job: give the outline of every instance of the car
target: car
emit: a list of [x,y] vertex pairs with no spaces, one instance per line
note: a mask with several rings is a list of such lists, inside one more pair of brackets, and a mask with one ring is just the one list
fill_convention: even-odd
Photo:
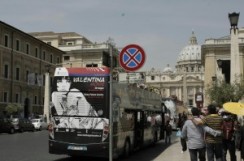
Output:
[[43,129],[47,129],[48,128],[48,124],[45,122],[44,122],[42,118],[34,118],[36,119],[32,119],[31,121],[34,126],[36,130],[40,130],[41,131]]
[[12,124],[10,119],[6,118],[0,118],[0,132],[7,132],[11,134],[13,134],[15,132],[15,128],[13,124]]
[[9,119],[14,127],[15,132],[16,131],[19,131],[19,118],[17,117],[13,117]]
[[29,131],[33,131],[34,132],[35,131],[35,127],[29,119],[24,118],[20,118],[19,121],[19,130],[20,132]]

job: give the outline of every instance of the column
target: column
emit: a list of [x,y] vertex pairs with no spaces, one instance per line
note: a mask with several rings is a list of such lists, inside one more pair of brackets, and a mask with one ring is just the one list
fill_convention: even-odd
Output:
[[186,77],[186,73],[184,73],[183,76],[183,103],[186,104],[187,104],[187,88]]
[[235,80],[240,76],[240,61],[239,50],[238,35],[239,31],[238,28],[232,28],[231,31],[231,83],[233,83],[239,80]]
[[45,85],[44,100],[44,108],[43,117],[46,118],[47,123],[48,123],[50,122],[49,117],[49,111],[50,95],[50,77],[49,72],[46,72],[45,75]]

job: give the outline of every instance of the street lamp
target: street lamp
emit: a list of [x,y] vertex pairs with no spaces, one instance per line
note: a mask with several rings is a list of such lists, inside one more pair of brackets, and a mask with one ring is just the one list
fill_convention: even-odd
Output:
[[233,12],[234,13],[229,13],[229,22],[230,20],[231,30],[232,28],[237,29],[238,21],[239,17],[239,13]]
[[229,18],[231,29],[230,27],[231,40],[230,38],[231,44],[230,57],[231,67],[230,71],[231,77],[231,83],[233,83],[239,80],[235,80],[237,79],[235,78],[241,74],[240,63],[239,45],[238,38],[239,34],[237,24],[238,26],[239,13],[233,12],[234,13],[229,13]]

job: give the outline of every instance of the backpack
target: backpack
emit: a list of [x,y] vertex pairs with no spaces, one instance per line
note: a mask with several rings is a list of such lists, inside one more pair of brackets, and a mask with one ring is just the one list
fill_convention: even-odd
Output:
[[223,138],[226,140],[231,140],[233,136],[234,130],[234,122],[232,121],[224,121],[223,124]]

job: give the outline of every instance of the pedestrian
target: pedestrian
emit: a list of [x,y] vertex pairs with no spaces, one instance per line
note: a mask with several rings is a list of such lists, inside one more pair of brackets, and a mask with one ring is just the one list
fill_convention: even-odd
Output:
[[[205,133],[205,138],[207,154],[208,161],[214,161],[214,158],[216,158],[216,161],[222,161],[223,157],[223,151],[222,136],[216,136],[216,137],[208,133]],[[211,103],[208,107],[208,115],[201,120],[203,120],[203,124],[206,125],[214,130],[222,130],[222,127],[223,121],[222,117],[217,114],[216,106],[212,104]]]
[[244,125],[241,125],[240,130],[240,136],[239,145],[238,149],[240,150],[241,161],[244,161]]
[[239,120],[237,116],[237,121],[235,122],[234,129],[235,142],[235,146],[236,150],[237,150],[241,151],[240,150],[241,144],[240,146],[241,142],[241,123],[239,122],[241,122],[240,118]]
[[165,126],[166,131],[166,135],[165,142],[167,144],[171,144],[171,140],[172,130],[172,125],[171,127],[170,122],[168,119]]
[[[199,157],[199,159],[201,161],[205,161],[206,159],[205,157],[206,151],[204,137],[204,130],[202,126],[198,126],[194,124],[192,120],[187,120],[184,125],[182,129],[182,138],[186,139],[187,137],[187,147],[188,147],[191,160],[192,161],[197,161]],[[200,112],[201,111],[197,108],[192,107],[191,112],[194,118],[199,118]]]
[[235,125],[235,121],[236,121],[234,116],[229,113],[225,112],[222,113],[223,119],[223,127],[222,125],[223,133],[223,161],[227,161],[226,160],[227,151],[229,151],[230,156],[230,160],[233,161],[237,161],[236,155],[235,152],[236,152],[235,139],[234,133],[235,133],[234,129]]
[[[185,122],[187,120],[187,116],[184,111],[182,114],[179,114],[179,119],[178,124],[177,128],[178,127],[181,132],[183,127],[183,126]],[[186,139],[181,137],[180,136],[180,140],[182,148],[181,153],[183,153],[187,150],[187,146]]]

